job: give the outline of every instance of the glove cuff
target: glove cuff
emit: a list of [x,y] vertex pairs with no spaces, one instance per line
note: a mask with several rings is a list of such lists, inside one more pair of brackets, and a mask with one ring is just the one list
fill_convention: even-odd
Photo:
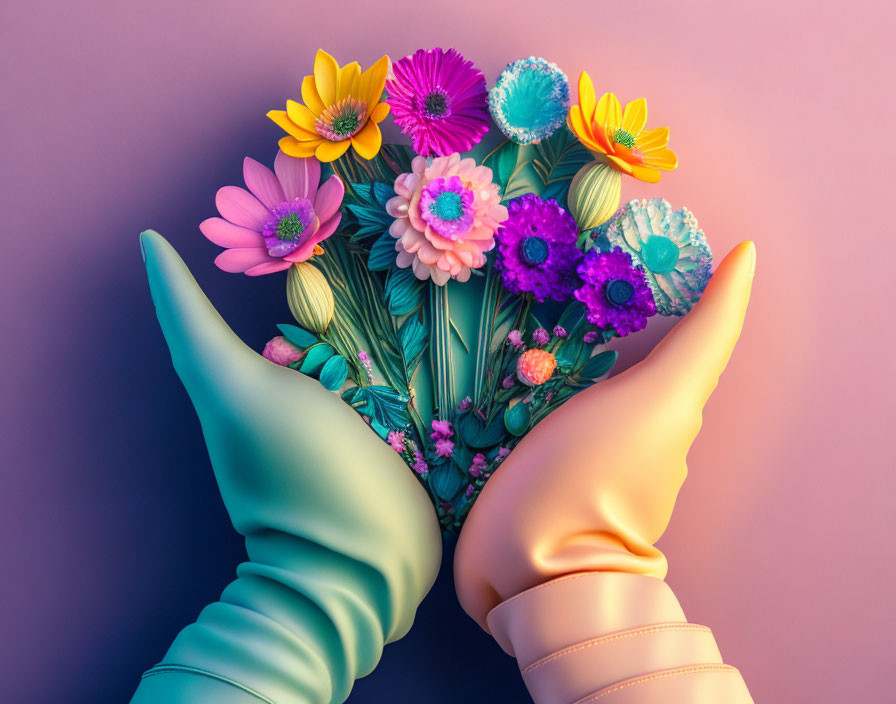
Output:
[[675,595],[664,581],[651,577],[628,573],[586,572],[555,579],[505,601],[488,613],[489,629],[503,649],[517,659],[525,682],[536,704],[582,704],[596,702],[611,704],[648,704],[654,702],[693,704],[711,703],[746,704],[752,701],[739,671],[723,662],[710,629],[687,621]]

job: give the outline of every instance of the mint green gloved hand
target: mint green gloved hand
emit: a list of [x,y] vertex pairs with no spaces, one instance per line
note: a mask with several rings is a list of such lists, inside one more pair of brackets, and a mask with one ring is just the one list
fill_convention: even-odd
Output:
[[314,380],[265,360],[241,342],[214,309],[174,250],[158,233],[146,231],[140,237],[155,308],[176,369],[196,409],[223,499],[235,529],[245,537],[249,561],[238,566],[236,580],[177,637],[160,663],[145,674],[131,704],[243,703],[323,704],[344,702],[357,678],[372,672],[384,645],[407,634],[417,608],[434,581],[440,563],[441,543],[438,521],[428,495],[399,457],[373,433],[349,406]]

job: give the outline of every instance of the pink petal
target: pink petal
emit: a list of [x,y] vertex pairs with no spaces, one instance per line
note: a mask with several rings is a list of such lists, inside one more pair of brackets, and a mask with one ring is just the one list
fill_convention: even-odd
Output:
[[235,224],[257,231],[262,231],[265,223],[271,216],[271,212],[254,196],[244,189],[233,186],[225,186],[218,190],[216,197],[216,205],[221,216]]
[[344,185],[337,175],[333,175],[319,189],[313,201],[313,204],[316,215],[323,221],[327,220],[339,210],[344,196]]
[[256,160],[246,157],[244,161],[243,173],[245,182],[250,191],[269,209],[273,209],[285,200],[284,192],[279,182],[271,170]]
[[281,151],[276,156],[274,166],[275,173],[283,189],[286,200],[293,200],[297,198],[306,198],[311,201],[320,181],[320,164],[315,157],[300,158],[287,155]]
[[257,276],[282,271],[290,267],[291,264],[282,260],[278,260],[257,265],[245,271],[246,276]]
[[213,217],[203,221],[199,226],[201,233],[214,243],[222,247],[233,248],[260,247],[264,244],[263,238],[258,232],[236,225],[221,218]]
[[314,238],[317,243],[331,236],[336,230],[341,220],[341,213],[338,213],[320,225],[319,230],[315,233]]
[[255,266],[273,261],[277,261],[267,253],[266,249],[262,247],[255,247],[251,248],[238,248],[228,249],[221,253],[215,260],[215,264],[221,269],[230,273],[239,273],[244,272]]

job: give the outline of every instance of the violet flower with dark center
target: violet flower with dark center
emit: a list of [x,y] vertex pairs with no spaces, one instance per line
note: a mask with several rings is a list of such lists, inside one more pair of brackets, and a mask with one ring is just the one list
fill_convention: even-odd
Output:
[[504,287],[515,294],[532,293],[538,302],[549,298],[559,301],[569,300],[576,285],[575,271],[582,254],[576,245],[578,232],[574,218],[553,200],[546,200],[534,194],[526,194],[511,201],[508,206],[509,216],[495,234],[497,245],[496,267],[501,274]]

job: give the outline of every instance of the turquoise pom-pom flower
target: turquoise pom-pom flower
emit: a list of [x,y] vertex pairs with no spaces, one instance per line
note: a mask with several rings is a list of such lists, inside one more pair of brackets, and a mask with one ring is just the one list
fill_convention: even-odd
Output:
[[605,236],[611,247],[618,247],[632,256],[634,263],[643,266],[647,282],[653,292],[658,314],[683,316],[699,299],[711,276],[712,253],[705,236],[693,214],[685,208],[674,211],[669,202],[662,198],[631,200],[609,221]]
[[531,144],[549,137],[565,123],[569,102],[569,86],[567,77],[555,64],[534,56],[513,62],[506,67],[489,93],[489,109],[496,124],[509,139],[519,144]]

